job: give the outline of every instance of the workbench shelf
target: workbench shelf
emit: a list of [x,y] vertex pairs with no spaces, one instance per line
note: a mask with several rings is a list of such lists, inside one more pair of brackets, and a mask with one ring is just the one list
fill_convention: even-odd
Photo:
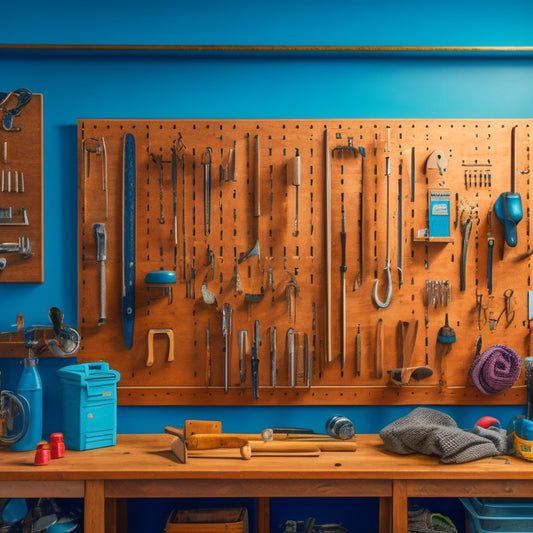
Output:
[[[344,119],[332,120],[131,120],[81,119],[78,123],[79,169],[79,324],[82,335],[80,361],[105,360],[120,373],[118,403],[125,405],[522,404],[526,400],[523,378],[501,395],[483,395],[467,376],[481,335],[483,348],[504,343],[523,357],[531,353],[527,298],[531,288],[530,173],[531,122],[527,120]],[[524,218],[517,226],[517,246],[505,245],[503,227],[493,214],[494,202],[509,189],[513,153],[517,192],[521,195]],[[124,214],[134,210],[135,232],[126,234],[134,253],[128,273],[134,279],[123,282]],[[123,334],[123,292],[134,298],[134,327],[127,342]],[[124,209],[124,169],[136,170],[135,196]],[[447,314],[457,342],[444,346],[436,341]],[[492,289],[488,289],[488,235],[493,237]],[[422,370],[404,381],[406,368]],[[105,231],[105,259],[101,252],[102,227]],[[412,238],[426,231],[424,241]]]

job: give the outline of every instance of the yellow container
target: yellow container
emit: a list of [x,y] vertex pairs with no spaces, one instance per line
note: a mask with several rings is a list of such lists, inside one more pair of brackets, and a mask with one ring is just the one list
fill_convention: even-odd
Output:
[[513,442],[513,446],[518,455],[524,459],[528,461],[533,461],[533,441],[523,439],[515,433],[512,434]]

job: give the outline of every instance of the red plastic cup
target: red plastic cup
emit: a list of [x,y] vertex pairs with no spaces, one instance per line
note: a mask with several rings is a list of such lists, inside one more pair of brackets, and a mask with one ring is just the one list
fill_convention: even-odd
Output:
[[35,453],[34,464],[40,466],[45,465],[49,463],[51,458],[51,449],[46,441],[42,441],[37,444]]
[[52,433],[50,436],[50,442],[51,458],[56,459],[64,457],[65,453],[65,447],[63,435],[62,433]]

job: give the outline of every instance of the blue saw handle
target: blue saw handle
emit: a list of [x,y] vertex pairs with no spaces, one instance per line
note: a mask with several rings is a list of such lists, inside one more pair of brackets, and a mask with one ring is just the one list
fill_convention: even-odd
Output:
[[135,137],[130,133],[126,133],[124,140],[123,179],[123,275],[122,308],[123,334],[127,349],[131,349],[133,344],[134,317],[135,311],[135,253],[136,231],[136,168]]

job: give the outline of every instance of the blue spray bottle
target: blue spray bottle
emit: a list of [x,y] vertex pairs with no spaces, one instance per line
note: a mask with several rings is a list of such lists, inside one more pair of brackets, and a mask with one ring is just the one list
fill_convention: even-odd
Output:
[[38,358],[33,355],[32,349],[35,344],[33,337],[33,331],[28,331],[25,335],[25,343],[29,351],[28,357],[24,358],[24,367],[15,392],[26,399],[29,407],[25,415],[29,418],[29,423],[27,431],[21,439],[11,445],[11,449],[15,451],[28,451],[36,448],[37,443],[42,440],[43,413],[43,395],[41,378],[37,368]]

